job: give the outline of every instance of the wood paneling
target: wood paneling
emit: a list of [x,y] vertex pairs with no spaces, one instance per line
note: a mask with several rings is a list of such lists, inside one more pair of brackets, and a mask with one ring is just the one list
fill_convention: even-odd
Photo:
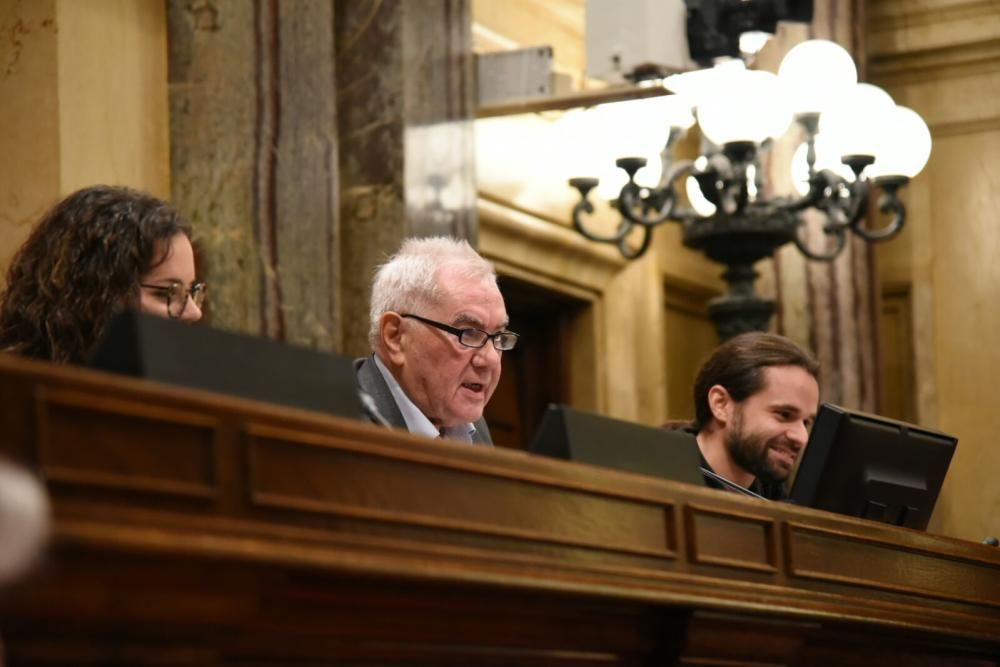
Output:
[[503,370],[501,380],[484,413],[495,445],[527,450],[531,443],[549,404],[570,403],[574,364],[571,355],[573,327],[589,305],[587,301],[573,298],[565,294],[502,275],[499,283],[513,330],[520,334],[517,347],[503,355]]
[[[45,478],[56,483],[207,499],[213,499],[216,486],[214,471],[216,433],[220,424],[206,414],[167,408],[126,400],[103,400],[77,391],[40,391],[36,404],[39,463]],[[140,440],[144,445],[142,450],[121,443]]]
[[[7,428],[0,449],[26,465],[38,464],[46,432],[71,413],[37,409],[40,404],[71,406],[84,441],[115,458],[129,449],[132,462],[115,471],[128,482],[109,494],[101,479],[82,475],[71,486],[50,478],[55,538],[45,568],[0,599],[4,638],[13,665],[377,665],[761,665],[862,664],[874,654],[879,664],[989,664],[1000,652],[1000,552],[990,547],[696,487],[509,451],[432,441],[334,417],[0,356],[0,422]],[[144,487],[163,447],[150,433],[171,434],[179,456],[196,462],[205,435],[200,425],[216,434],[215,476],[203,478],[215,491],[199,505],[171,503]],[[62,459],[60,469],[92,469],[94,453]],[[72,399],[84,395],[96,397],[93,408]]]
[[910,285],[883,285],[881,304],[880,344],[882,390],[883,394],[879,414],[911,423],[917,422],[916,405],[916,383],[914,369],[913,336],[913,312]]
[[[295,432],[251,425],[247,445],[251,506],[356,518],[395,524],[417,525],[517,539],[659,557],[674,557],[675,527],[663,516],[673,514],[673,508],[600,494],[580,493],[567,496],[565,490],[527,479],[514,488],[502,477],[448,462],[446,452],[416,452],[402,462],[396,454],[316,436],[301,439]],[[474,495],[476,503],[466,502]]]
[[667,280],[664,289],[665,326],[663,333],[665,350],[667,397],[666,416],[672,420],[690,420],[694,418],[693,384],[699,368],[719,343],[715,327],[708,314],[708,300],[719,293],[692,283],[675,280]]
[[[837,532],[788,523],[786,527],[787,551],[795,557],[788,563],[790,575],[846,584],[878,590],[902,592],[949,600],[966,602],[978,597],[977,591],[996,588],[999,571],[995,563],[987,561],[979,563],[968,561],[958,567],[947,555],[926,551],[915,545],[907,549],[906,572],[901,569],[899,545],[878,540],[863,539]],[[1000,598],[981,602],[1000,609]],[[830,548],[836,549],[837,556],[835,560],[828,558]]]
[[695,506],[688,506],[686,517],[690,540],[688,544],[689,558],[694,562],[773,573],[777,570],[775,522],[770,518],[751,515],[740,515],[730,512],[721,512]]
[[[537,295],[546,294],[564,309],[564,351],[567,394],[563,400],[577,407],[593,410],[607,410],[608,384],[605,356],[608,338],[622,335],[620,330],[610,330],[604,300],[616,274],[626,263],[610,249],[597,247],[554,221],[543,219],[491,198],[479,198],[478,209],[481,227],[481,253],[496,265],[502,279],[522,284]],[[545,308],[544,303],[535,303],[532,307]],[[521,401],[523,397],[510,397],[509,400]],[[515,300],[524,298],[515,294]]]

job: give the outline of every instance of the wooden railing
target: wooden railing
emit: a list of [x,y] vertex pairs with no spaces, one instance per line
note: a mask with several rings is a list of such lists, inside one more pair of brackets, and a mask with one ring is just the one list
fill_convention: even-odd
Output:
[[9,665],[701,665],[942,664],[995,665],[1000,654],[1000,549],[696,487],[506,451],[434,442],[348,420],[78,369],[31,362],[0,354],[0,450],[44,478],[54,509],[54,538],[37,572],[0,595],[0,626]]

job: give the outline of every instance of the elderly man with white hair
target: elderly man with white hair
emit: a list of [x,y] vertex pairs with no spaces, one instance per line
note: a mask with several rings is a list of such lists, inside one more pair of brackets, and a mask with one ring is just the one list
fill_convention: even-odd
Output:
[[421,435],[489,445],[492,441],[482,414],[500,379],[502,353],[515,347],[518,335],[508,330],[508,318],[493,266],[477,254],[466,241],[442,237],[405,240],[400,250],[376,271],[371,297],[369,338],[373,355],[355,362],[359,388],[372,397],[376,411],[387,424]]

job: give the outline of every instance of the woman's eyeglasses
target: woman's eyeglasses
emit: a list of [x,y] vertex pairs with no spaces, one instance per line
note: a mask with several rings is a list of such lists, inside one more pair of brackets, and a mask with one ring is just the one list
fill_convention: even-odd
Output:
[[140,284],[141,287],[152,290],[161,298],[165,299],[167,306],[167,311],[170,318],[175,319],[181,318],[187,306],[189,297],[200,309],[206,296],[207,285],[203,282],[194,283],[188,290],[179,282],[172,282],[166,285]]

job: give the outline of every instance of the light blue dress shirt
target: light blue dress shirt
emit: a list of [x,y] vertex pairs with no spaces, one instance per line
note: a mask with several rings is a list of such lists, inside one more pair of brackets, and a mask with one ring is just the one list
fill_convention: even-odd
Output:
[[463,442],[472,443],[477,429],[472,423],[461,424],[439,430],[422,412],[407,395],[391,373],[377,355],[373,355],[377,367],[388,387],[403,417],[409,432],[431,438],[442,437]]

